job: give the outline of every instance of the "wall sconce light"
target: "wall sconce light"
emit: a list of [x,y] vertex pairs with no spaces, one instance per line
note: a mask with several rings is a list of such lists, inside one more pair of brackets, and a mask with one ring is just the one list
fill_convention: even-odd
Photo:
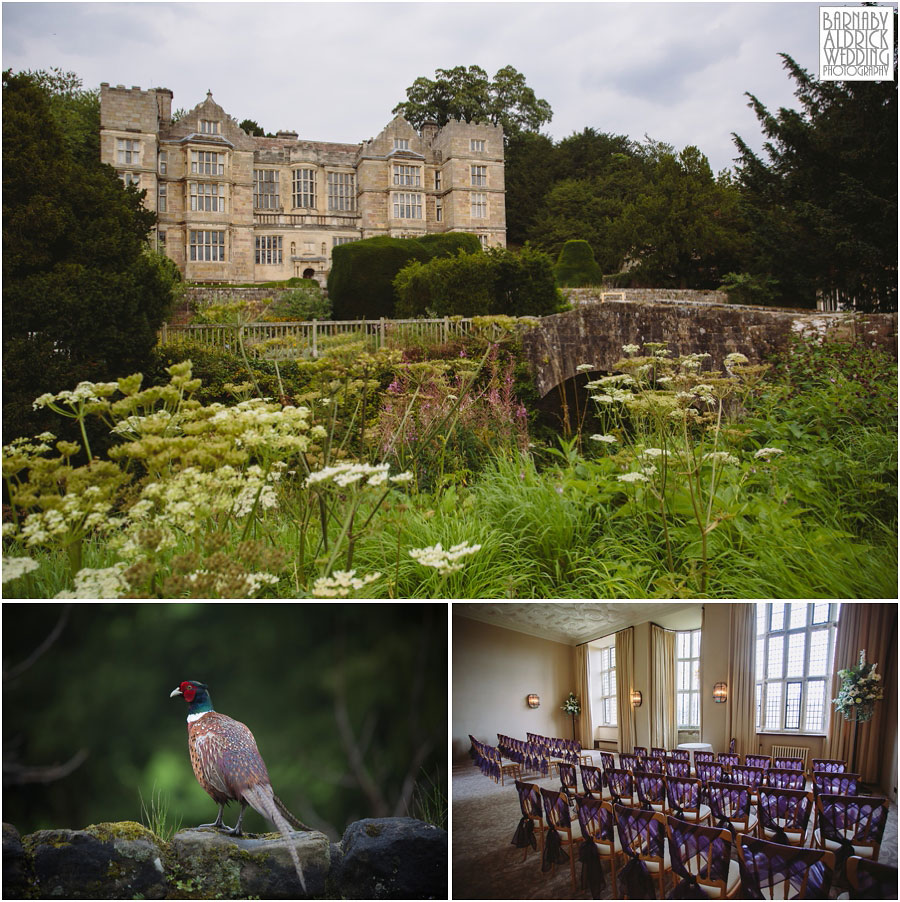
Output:
[[718,682],[714,685],[713,694],[713,699],[715,703],[724,703],[727,699],[727,685],[723,682]]
[[529,708],[535,709],[539,707],[540,701],[538,694],[529,694],[526,699]]
[[633,707],[640,707],[642,703],[642,695],[641,691],[637,690],[632,690],[631,697],[631,702]]

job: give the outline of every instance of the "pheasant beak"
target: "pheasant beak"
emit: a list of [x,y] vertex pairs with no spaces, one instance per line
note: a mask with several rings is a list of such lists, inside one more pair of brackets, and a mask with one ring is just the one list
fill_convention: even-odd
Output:
[[171,692],[169,697],[171,698],[176,696],[180,696],[183,695],[183,694],[180,688],[177,688]]

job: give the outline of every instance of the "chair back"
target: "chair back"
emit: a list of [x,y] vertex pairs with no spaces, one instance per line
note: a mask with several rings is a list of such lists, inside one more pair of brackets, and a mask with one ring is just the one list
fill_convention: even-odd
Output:
[[548,826],[558,829],[571,830],[571,823],[569,801],[565,794],[541,787],[540,791],[543,798],[544,810]]
[[856,847],[862,846],[873,849],[872,857],[877,859],[886,823],[888,812],[888,799],[881,797],[855,796],[851,797],[827,794],[819,794],[816,800],[818,827],[823,838],[837,843],[843,848],[846,841]]
[[738,784],[747,785],[754,789],[765,783],[765,778],[767,771],[758,767],[752,767],[744,765],[732,767],[731,772],[731,778],[733,782]]
[[683,749],[677,749],[673,750],[670,750],[669,755],[674,758],[680,760],[690,761],[690,751]]
[[719,753],[717,756],[717,762],[723,765],[727,769],[740,765],[740,755],[729,752],[730,753]]
[[640,746],[635,746],[633,751],[634,757],[647,757],[648,755],[647,748]]
[[583,838],[590,837],[605,844],[613,844],[615,837],[615,821],[612,807],[609,802],[584,796],[575,796],[577,815]]
[[665,771],[663,759],[658,757],[645,757],[639,763],[639,768],[644,772],[649,773],[664,774]]
[[694,887],[708,887],[718,890],[716,897],[725,899],[733,838],[728,830],[717,827],[710,827],[689,823],[669,815],[667,819],[667,837],[672,869],[683,881]]
[[619,767],[632,772],[632,774],[638,765],[638,760],[637,756],[625,754],[620,754],[619,759]]
[[813,792],[817,795],[822,793],[832,795],[854,796],[858,795],[859,775],[855,774],[830,772],[813,772]]
[[650,757],[653,757],[662,759],[666,756],[667,752],[665,748],[655,747],[650,747]]
[[852,856],[847,859],[845,867],[845,873],[850,886],[850,899],[887,899],[892,900],[898,898],[898,869],[860,856]]
[[642,808],[651,809],[655,804],[665,809],[666,803],[666,778],[658,774],[638,771],[634,776],[634,782]]
[[543,816],[540,788],[537,784],[526,783],[516,780],[515,784],[523,817],[542,821]]
[[[750,817],[752,801],[751,788],[745,785],[721,782],[709,782],[707,786],[707,797],[714,820],[717,826],[730,829],[732,833],[741,832],[746,832]],[[740,824],[742,829],[738,831],[735,826],[736,822]]]
[[703,762],[696,762],[696,777],[706,784],[710,781],[721,782],[723,773],[723,767],[721,763]]
[[834,759],[812,758],[812,772],[844,773],[847,769],[845,761],[838,759]]
[[561,783],[561,790],[566,792],[570,791],[573,793],[577,792],[577,774],[575,765],[564,762],[559,762],[558,767]]
[[607,770],[615,767],[615,762],[614,755],[611,753],[600,751],[599,754],[603,770]]
[[667,796],[670,810],[675,811],[675,816],[679,817],[678,812],[693,812],[699,814],[702,784],[700,780],[688,777],[669,777],[666,781]]
[[633,776],[628,770],[612,768],[605,771],[608,786],[614,802],[621,803],[622,799],[631,799],[634,794]]
[[690,761],[679,760],[668,758],[665,763],[666,776],[676,778],[686,778],[690,777]]
[[777,837],[782,837],[784,831],[801,832],[801,843],[807,828],[812,808],[812,795],[802,790],[797,790],[767,787],[760,787],[758,791],[758,812],[761,825],[775,833]]
[[766,773],[766,782],[768,786],[778,788],[801,790],[805,788],[805,776],[802,771],[790,769],[782,769],[770,768]]
[[699,763],[710,763],[715,761],[715,755],[713,752],[701,751],[696,751],[694,754],[694,761],[695,765]]
[[744,896],[748,898],[781,899],[828,898],[833,877],[834,865],[834,855],[828,851],[780,844],[742,834],[738,838],[738,850]]
[[602,794],[603,783],[602,772],[599,767],[581,764],[581,770],[582,782],[585,794],[592,797],[595,792],[599,798]]
[[661,868],[664,857],[666,838],[666,822],[664,816],[658,812],[648,811],[638,808],[613,805],[621,849],[631,856],[646,859],[658,860]]
[[745,756],[744,765],[750,767],[768,769],[772,764],[772,760],[771,756],[747,754]]
[[788,769],[804,771],[805,767],[805,762],[803,758],[774,756],[773,760],[772,767],[779,769]]

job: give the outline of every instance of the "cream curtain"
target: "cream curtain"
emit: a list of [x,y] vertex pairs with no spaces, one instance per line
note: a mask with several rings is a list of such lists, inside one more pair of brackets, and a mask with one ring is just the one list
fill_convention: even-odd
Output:
[[[728,680],[728,706],[726,722],[727,729],[726,742],[736,738],[736,752],[743,755],[757,753],[759,749],[755,723],[755,639],[755,605],[748,603],[730,604],[730,638]],[[727,751],[727,747],[716,751]]]
[[631,703],[631,693],[633,686],[634,663],[633,658],[634,641],[633,636],[633,627],[615,633],[616,665],[618,745],[619,752],[631,753],[634,747],[635,733],[634,709]]
[[655,624],[651,624],[650,744],[661,748],[672,749],[677,745],[676,688],[675,632],[663,629]]
[[580,741],[583,749],[590,751],[593,747],[593,729],[591,713],[591,695],[589,674],[590,660],[588,644],[576,645],[576,665],[575,669],[576,679],[576,694],[581,702],[581,714],[577,721],[578,729],[577,737]]
[[825,757],[845,760],[861,777],[864,782],[878,784],[881,777],[881,766],[884,753],[885,702],[876,702],[874,716],[870,721],[857,725],[858,734],[855,764],[852,760],[854,722],[845,720],[830,704],[832,699],[838,697],[841,681],[836,672],[857,664],[860,650],[866,649],[866,661],[879,664],[877,670],[886,685],[897,678],[896,659],[889,658],[894,633],[897,628],[897,604],[859,603],[843,603],[840,610],[835,647],[831,692],[827,699],[831,713],[828,737],[825,744]]

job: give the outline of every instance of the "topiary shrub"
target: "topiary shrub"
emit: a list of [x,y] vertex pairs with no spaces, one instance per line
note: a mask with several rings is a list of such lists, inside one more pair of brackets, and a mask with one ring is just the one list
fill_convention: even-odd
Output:
[[327,283],[328,293],[332,302],[333,316],[335,320],[370,319],[394,316],[394,296],[392,282],[397,273],[412,260],[427,261],[431,255],[417,240],[380,236],[334,247],[331,267]]
[[589,242],[585,240],[570,240],[565,243],[560,251],[554,270],[557,283],[564,287],[578,287],[602,284],[603,276],[601,270],[595,259],[593,250]]
[[472,254],[481,252],[482,248],[480,240],[476,234],[457,232],[437,233],[426,235],[416,239],[429,253],[431,258],[444,257],[455,257],[461,252]]

